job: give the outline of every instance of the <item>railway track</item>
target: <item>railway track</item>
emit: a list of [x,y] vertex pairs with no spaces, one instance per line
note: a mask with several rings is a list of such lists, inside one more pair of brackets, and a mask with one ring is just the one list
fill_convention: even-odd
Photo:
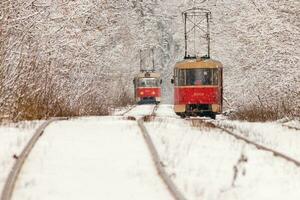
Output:
[[160,105],[156,105],[153,110],[151,114],[138,119],[137,122],[143,136],[145,142],[148,148],[155,166],[158,174],[166,186],[167,186],[168,190],[175,200],[187,200],[184,196],[180,191],[176,185],[172,180],[166,171],[163,165],[162,164],[160,157],[157,150],[147,129],[144,124],[144,122],[152,121],[155,117],[155,113],[159,106]]
[[300,128],[298,127],[291,126],[283,123],[281,125],[284,127],[295,130],[300,131]]
[[18,157],[11,170],[8,176],[2,191],[1,195],[0,200],[11,200],[15,186],[17,180],[23,166],[30,153],[39,139],[40,139],[45,129],[52,123],[56,121],[65,120],[69,119],[67,118],[52,118],[42,123],[44,124],[40,125],[31,138],[21,153]]
[[292,125],[286,124],[288,123],[292,121],[293,120],[286,118],[288,119],[285,119],[280,122],[281,126],[286,127],[286,128],[295,130],[300,131],[300,127],[290,126]]
[[257,143],[247,138],[234,133],[233,130],[235,129],[234,127],[224,126],[210,120],[202,119],[187,119],[190,120],[195,120],[200,122],[209,127],[214,128],[221,130],[222,130],[222,132],[227,134],[237,139],[238,140],[244,141],[245,143],[250,144],[256,147],[257,149],[265,151],[270,152],[276,157],[279,157],[289,162],[294,164],[298,167],[300,167],[300,161],[297,160],[285,154],[280,152],[273,149]]
[[[130,107],[130,108],[121,114],[119,116],[124,116],[132,110],[138,106],[136,104]],[[118,115],[117,116],[118,116]]]
[[[140,117],[137,119],[133,116],[127,116],[136,120],[144,139],[146,145],[149,151],[158,175],[165,185],[169,192],[175,200],[187,200],[184,196],[179,190],[166,171],[161,161],[160,157],[156,148],[144,123],[145,123],[154,119],[156,111],[159,106],[157,105],[153,108],[152,112],[147,115]],[[62,120],[66,120],[69,118],[51,118],[40,125],[24,148],[22,152],[18,157],[9,174],[6,181],[1,194],[0,200],[11,200],[12,198],[16,183],[21,172],[23,166],[29,156],[35,145],[39,140],[43,134],[44,131],[51,123]],[[133,106],[120,115],[124,116],[132,110],[138,106]]]

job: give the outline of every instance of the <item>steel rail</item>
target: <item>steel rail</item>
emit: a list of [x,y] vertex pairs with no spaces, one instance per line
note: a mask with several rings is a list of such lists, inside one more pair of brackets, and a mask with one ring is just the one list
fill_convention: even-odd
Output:
[[119,115],[116,116],[123,116],[128,113],[136,107],[138,106],[135,104],[123,113]]
[[144,124],[144,119],[148,117],[150,117],[150,119],[155,116],[155,112],[158,108],[158,105],[156,105],[153,110],[150,116],[146,116],[137,120],[138,125],[143,135],[144,140],[147,145],[158,174],[167,187],[169,189],[168,190],[175,200],[187,200],[177,187],[168,174],[162,164],[160,157],[151,137]]
[[284,127],[288,127],[286,128],[293,129],[299,131],[300,131],[300,128],[298,127],[296,127],[284,124],[280,124]]
[[159,106],[159,104],[155,105],[155,106],[152,112],[151,111],[151,116],[154,117],[156,116],[156,112]]
[[23,166],[30,153],[37,142],[42,135],[45,129],[50,123],[61,120],[67,120],[68,118],[63,117],[61,118],[52,118],[46,121],[41,125],[38,128],[25,147],[22,152],[18,157],[11,170],[7,178],[4,186],[2,191],[0,200],[11,200],[15,186],[17,180]]
[[[212,127],[219,129],[237,139],[245,142],[248,144],[254,145],[257,149],[262,150],[269,152],[271,152],[275,157],[277,156],[285,160],[294,164],[298,167],[300,167],[300,161],[297,160],[282,153],[268,147],[262,145],[250,140],[247,138],[234,133],[223,126],[219,125],[219,124],[208,121],[201,119],[193,119],[195,120],[199,120],[204,123],[211,126]],[[233,129],[234,129],[234,127],[230,127]]]

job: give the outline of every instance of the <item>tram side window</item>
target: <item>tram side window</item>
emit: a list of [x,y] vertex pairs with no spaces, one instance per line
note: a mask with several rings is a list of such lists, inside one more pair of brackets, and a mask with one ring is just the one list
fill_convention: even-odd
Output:
[[176,85],[182,86],[186,85],[186,70],[179,70],[177,76],[178,74],[178,84]]
[[180,80],[185,77],[180,77],[179,72],[181,71],[177,69],[175,69],[174,72],[174,82],[176,86],[179,85],[181,85],[179,80]]
[[219,69],[214,69],[213,72],[213,85],[218,85],[219,83],[219,79],[220,73],[221,73]]
[[217,85],[218,83],[218,73],[217,69],[181,69],[183,70],[179,70],[178,83],[178,85],[184,86],[187,85]]

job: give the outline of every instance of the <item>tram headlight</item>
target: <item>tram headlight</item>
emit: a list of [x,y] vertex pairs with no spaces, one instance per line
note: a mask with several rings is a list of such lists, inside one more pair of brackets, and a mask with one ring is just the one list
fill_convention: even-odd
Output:
[[155,91],[152,91],[152,95],[155,95],[156,94]]
[[144,92],[142,91],[141,90],[140,95],[144,95]]
[[220,105],[216,104],[212,104],[212,111],[215,112],[221,112],[221,109]]

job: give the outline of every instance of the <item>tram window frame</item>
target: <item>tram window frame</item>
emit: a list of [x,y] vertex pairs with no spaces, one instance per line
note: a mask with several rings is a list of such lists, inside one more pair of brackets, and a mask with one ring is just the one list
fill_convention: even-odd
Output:
[[[140,87],[148,87],[146,88],[151,87],[149,88],[154,87],[159,87],[160,86],[160,82],[158,78],[152,77],[140,77],[142,78],[138,78],[137,82],[137,86]],[[156,84],[154,85],[149,85],[151,86],[147,85],[141,85],[141,82],[139,82],[143,79],[150,79],[155,80]]]
[[[220,75],[219,69],[215,68],[194,68],[192,69],[181,69],[177,70],[177,75],[176,80],[175,82],[177,86],[218,86],[219,84],[219,73]],[[200,80],[202,82],[198,84],[195,83],[197,81],[195,79],[194,81],[188,80],[187,75],[192,72],[188,72],[194,70],[192,71],[199,70],[206,70],[211,72],[211,74],[209,76],[211,81],[207,83]],[[193,85],[191,82],[195,82],[194,83]]]
[[176,87],[177,83],[177,71],[179,70],[175,69],[174,70],[174,78],[173,76],[174,80],[174,84]]

